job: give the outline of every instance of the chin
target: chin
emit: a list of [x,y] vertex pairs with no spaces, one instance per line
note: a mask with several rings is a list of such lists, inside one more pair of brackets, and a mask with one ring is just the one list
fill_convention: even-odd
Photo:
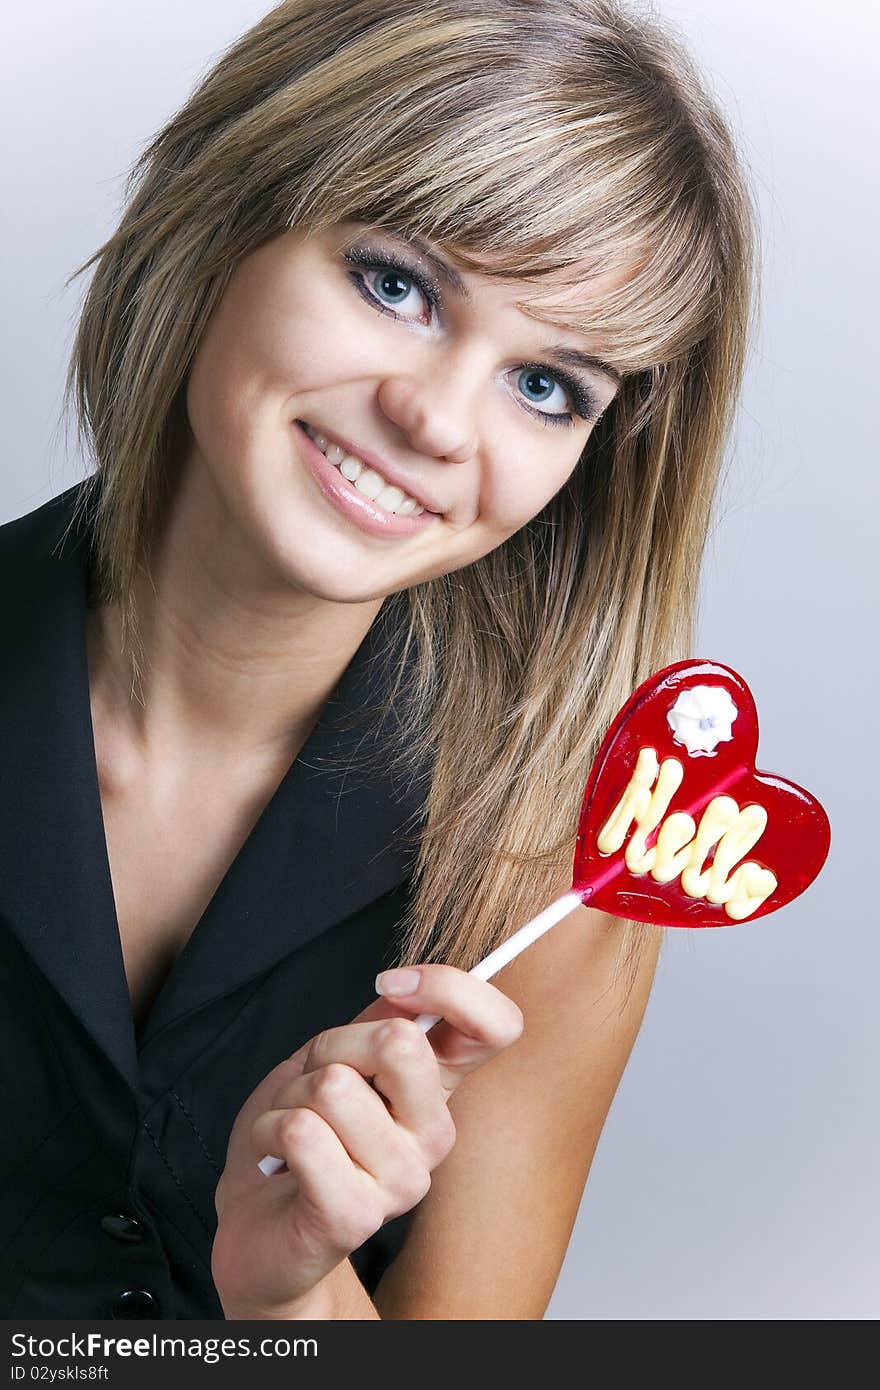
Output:
[[377,603],[386,597],[384,591],[379,593],[373,588],[355,587],[343,579],[339,581],[307,576],[301,581],[293,580],[294,587],[313,596],[318,599],[337,604],[363,604],[372,602]]
[[285,585],[293,590],[333,603],[361,603],[378,600],[385,593],[377,593],[375,583],[370,585],[363,557],[345,553],[345,546],[333,547],[325,536],[315,536],[317,547],[303,546],[301,534],[292,541],[289,536],[284,540],[269,545],[267,559],[271,568],[282,580]]

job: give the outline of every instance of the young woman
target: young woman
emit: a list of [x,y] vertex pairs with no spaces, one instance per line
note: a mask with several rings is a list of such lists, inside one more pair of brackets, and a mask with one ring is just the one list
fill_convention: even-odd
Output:
[[[540,1319],[554,1287],[599,1135],[646,1007],[661,933],[581,908],[487,984],[465,972],[491,948],[568,887],[582,789],[599,738],[634,686],[659,666],[689,654],[700,558],[745,354],[751,299],[754,234],[745,178],[724,121],[674,34],[608,0],[292,0],[275,8],[226,53],[144,154],[118,232],[94,255],[68,380],[97,469],[79,486],[0,532],[0,567],[28,596],[7,622],[6,787],[18,810],[3,847],[8,1046],[16,1051],[18,1129],[10,1165],[5,1316]],[[267,1152],[284,1158],[286,1170],[267,1178],[257,1165]],[[443,1017],[427,1036],[412,1021],[422,1011]]]

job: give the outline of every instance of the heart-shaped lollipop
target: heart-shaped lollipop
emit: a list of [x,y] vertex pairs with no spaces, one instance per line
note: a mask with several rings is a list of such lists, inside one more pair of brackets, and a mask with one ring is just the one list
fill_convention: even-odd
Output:
[[[774,911],[804,891],[819,873],[830,847],[830,824],[822,805],[806,790],[776,775],[755,770],[759,723],[754,700],[744,680],[732,669],[710,661],[692,660],[665,667],[643,682],[619,712],[605,736],[587,781],[579,824],[571,889],[477,964],[470,973],[487,980],[575,907],[585,903],[624,918],[677,927],[723,926]],[[438,1016],[422,1015],[416,1021],[426,1031],[438,1021]]]
[[[755,769],[759,724],[754,700],[744,680],[732,669],[710,661],[693,660],[665,667],[643,683],[618,713],[603,741],[587,781],[579,823],[571,889],[469,971],[485,981],[576,907],[585,903],[620,917],[674,927],[719,927],[766,914],[791,901],[810,885],[824,864],[830,844],[830,825],[824,809],[810,793],[784,778]],[[283,1160],[267,1157],[258,1165],[268,1175],[284,1168]],[[440,1018],[425,1014],[415,1020],[427,1032]]]
[[759,724],[754,699],[744,680],[731,669],[710,661],[686,661],[663,669],[640,686],[615,718],[604,739],[588,779],[579,824],[572,885],[590,905],[622,917],[670,926],[699,927],[720,926],[763,915],[784,905],[804,891],[819,873],[830,847],[830,825],[822,806],[809,792],[782,777],[755,770]]

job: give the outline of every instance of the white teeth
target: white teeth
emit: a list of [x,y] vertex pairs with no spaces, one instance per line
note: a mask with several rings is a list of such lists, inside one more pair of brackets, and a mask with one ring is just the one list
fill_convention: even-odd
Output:
[[354,482],[354,487],[360,492],[372,500],[376,499],[386,485],[383,478],[376,472],[369,468],[365,468]]
[[361,461],[348,454],[339,465],[341,473],[350,481],[354,482],[363,470],[364,466]]
[[393,485],[391,486],[384,486],[382,491],[376,499],[380,505],[394,512],[402,505],[405,495],[402,489]]
[[367,466],[358,457],[346,453],[340,446],[330,443],[325,436],[318,433],[309,425],[305,425],[306,431],[325,456],[357,490],[387,510],[399,515],[420,515],[426,509],[396,485],[390,484],[375,470]]

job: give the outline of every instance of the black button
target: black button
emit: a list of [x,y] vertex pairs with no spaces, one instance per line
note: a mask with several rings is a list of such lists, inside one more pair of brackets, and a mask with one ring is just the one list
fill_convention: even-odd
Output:
[[140,1222],[125,1213],[110,1213],[102,1217],[100,1224],[104,1232],[118,1241],[129,1243],[140,1243],[144,1238],[144,1230]]
[[153,1294],[146,1290],[140,1289],[131,1289],[119,1293],[114,1300],[112,1310],[113,1319],[140,1319],[159,1318],[160,1314],[159,1302]]

